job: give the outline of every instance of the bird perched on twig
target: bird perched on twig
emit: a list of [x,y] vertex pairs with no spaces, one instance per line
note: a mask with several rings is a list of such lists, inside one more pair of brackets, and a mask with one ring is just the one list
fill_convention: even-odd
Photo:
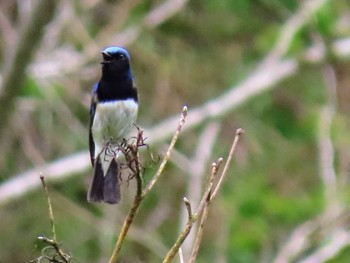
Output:
[[120,202],[120,192],[119,179],[120,167],[117,158],[118,148],[123,140],[129,133],[137,118],[138,106],[138,101],[137,90],[134,81],[130,63],[130,56],[127,50],[123,48],[114,46],[106,48],[102,52],[103,59],[102,66],[102,75],[100,80],[93,88],[90,112],[89,145],[91,162],[94,169],[93,179],[88,194],[88,202],[103,202],[113,204]]

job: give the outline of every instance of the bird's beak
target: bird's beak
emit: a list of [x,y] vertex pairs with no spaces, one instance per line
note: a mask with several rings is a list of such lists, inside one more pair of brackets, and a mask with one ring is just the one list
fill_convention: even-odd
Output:
[[109,61],[112,56],[107,52],[103,51],[101,51],[101,52],[103,56],[104,61],[100,63],[103,64],[108,64],[112,61]]
[[101,52],[105,58],[106,55],[106,57],[110,57],[112,56],[108,53],[104,51],[101,51]]

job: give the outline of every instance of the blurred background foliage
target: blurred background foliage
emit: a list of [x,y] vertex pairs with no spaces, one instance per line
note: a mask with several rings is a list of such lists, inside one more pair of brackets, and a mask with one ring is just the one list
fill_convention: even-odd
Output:
[[[276,82],[270,90],[256,94],[239,106],[217,118],[207,120],[182,134],[173,161],[166,169],[166,173],[143,205],[123,249],[121,262],[160,262],[176,238],[180,230],[184,209],[182,198],[191,192],[193,186],[188,185],[196,169],[194,161],[200,135],[213,120],[220,128],[209,158],[202,159],[206,171],[202,176],[202,184],[208,176],[211,162],[221,156],[226,157],[235,129],[242,127],[246,132],[240,143],[230,173],[219,197],[212,205],[197,262],[350,262],[349,210],[350,142],[349,132],[350,100],[350,4],[348,0],[328,1],[278,0],[165,1],[155,0],[95,0],[73,1],[63,0],[55,2],[54,14],[37,46],[24,74],[16,76],[23,80],[23,86],[2,107],[12,106],[9,117],[1,127],[0,180],[2,184],[28,170],[87,149],[88,113],[91,88],[100,76],[101,48],[110,45],[126,45],[132,56],[132,64],[140,96],[140,109],[138,123],[141,127],[152,127],[170,116],[178,115],[183,105],[193,108],[216,98],[250,76],[288,29],[285,25],[308,2],[321,3],[317,9],[294,35],[283,58],[296,60],[298,67],[293,74]],[[133,184],[123,186],[123,202],[118,206],[87,204],[86,195],[92,172],[87,159],[85,172],[71,175],[62,180],[48,180],[56,221],[57,235],[66,251],[70,251],[77,262],[107,262],[134,192]],[[38,188],[17,198],[5,200],[0,205],[0,262],[26,262],[38,256],[44,245],[35,239],[42,234],[50,237],[50,228],[45,198],[42,189]],[[21,33],[31,20],[33,11],[39,0],[1,1],[0,6],[0,60],[2,82],[10,69],[16,49],[21,43]],[[289,240],[293,240],[292,233],[306,240],[296,252],[282,261]],[[174,9],[174,14],[160,18],[160,22],[148,15],[164,2]],[[327,247],[335,248],[336,252],[317,261],[307,261]],[[153,152],[162,154],[166,140],[150,145]],[[345,53],[336,53],[332,48],[337,40],[347,40],[346,45],[339,46]],[[149,180],[158,166],[154,165],[145,170],[145,181]],[[314,60],[310,47],[321,47]],[[309,237],[305,229],[318,228]],[[345,235],[347,242],[333,244]],[[330,130],[329,136],[324,131],[325,124]],[[329,171],[335,171],[335,178],[329,175]]]

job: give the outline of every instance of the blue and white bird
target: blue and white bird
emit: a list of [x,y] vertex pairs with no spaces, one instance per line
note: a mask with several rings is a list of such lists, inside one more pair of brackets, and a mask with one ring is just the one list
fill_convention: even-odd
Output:
[[102,51],[103,60],[102,65],[102,75],[100,80],[93,88],[90,112],[89,145],[91,162],[94,169],[93,180],[90,187],[87,198],[89,202],[103,202],[111,204],[115,204],[120,202],[120,187],[119,182],[120,166],[114,153],[118,151],[117,147],[129,134],[133,125],[136,121],[138,110],[138,99],[137,90],[135,85],[130,63],[130,56],[127,50],[120,47],[113,46],[107,48]]

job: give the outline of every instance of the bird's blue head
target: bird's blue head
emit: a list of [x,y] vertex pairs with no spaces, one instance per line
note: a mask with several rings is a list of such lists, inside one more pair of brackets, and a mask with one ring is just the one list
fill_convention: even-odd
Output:
[[101,52],[103,56],[103,60],[101,63],[103,66],[103,73],[109,75],[109,74],[118,75],[123,75],[127,73],[128,77],[132,78],[132,75],[130,67],[130,56],[127,50],[121,47],[113,46],[110,47],[108,47],[101,51]]
[[102,51],[101,51],[105,60],[109,60],[112,58],[116,59],[120,58],[124,57],[123,56],[129,60],[130,60],[130,56],[127,50],[121,47],[113,46],[109,47],[108,47]]

